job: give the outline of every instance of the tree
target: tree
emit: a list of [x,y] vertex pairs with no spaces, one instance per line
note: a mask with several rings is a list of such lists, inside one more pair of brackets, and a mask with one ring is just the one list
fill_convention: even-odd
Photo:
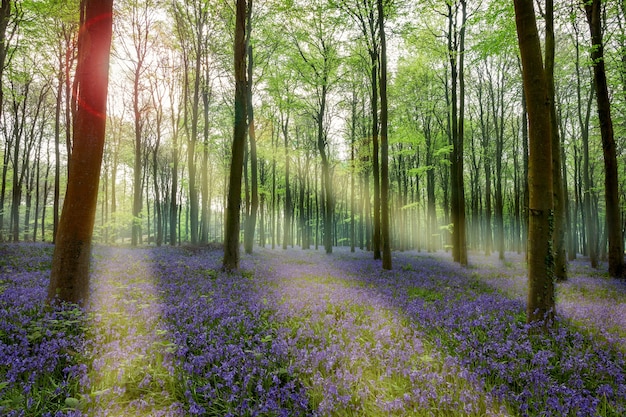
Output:
[[552,165],[551,142],[545,138],[551,138],[550,101],[547,88],[546,73],[543,66],[541,47],[536,22],[533,0],[514,0],[516,23],[522,66],[522,74],[528,115],[529,135],[529,170],[528,174],[529,194],[528,271],[529,284],[527,310],[527,322],[532,323],[542,323],[545,327],[555,315],[555,302],[553,276],[552,229],[553,211],[552,170],[544,168]]
[[609,264],[609,274],[613,277],[624,277],[625,271],[621,215],[620,211],[618,173],[617,168],[616,147],[611,116],[611,108],[605,66],[601,11],[601,0],[593,0],[585,2],[585,9],[590,30],[592,43],[591,56],[593,64],[597,103],[603,151],[605,172],[605,192],[606,214],[609,248],[608,256]]
[[[374,188],[373,223],[372,247],[374,259],[381,259],[381,213],[380,160],[379,131],[380,127],[379,120],[379,108],[378,104],[379,90],[378,86],[380,73],[379,69],[380,49],[379,25],[376,17],[377,7],[376,0],[367,0],[363,1],[357,0],[342,0],[337,2],[339,6],[347,12],[358,26],[366,46],[370,61],[369,75],[370,79],[370,95],[371,127],[372,149],[371,159]],[[364,202],[369,208],[369,200]]]
[[545,60],[546,80],[551,104],[550,108],[552,152],[554,221],[553,245],[554,249],[555,263],[554,272],[556,280],[563,281],[567,279],[567,264],[565,242],[565,200],[564,195],[561,165],[561,150],[555,99],[554,71],[555,61],[554,5],[552,0],[547,0],[545,8],[546,9],[545,18],[546,25],[545,44]]
[[392,268],[391,248],[390,241],[389,208],[389,183],[388,160],[388,113],[387,90],[387,56],[386,41],[384,25],[385,15],[383,5],[383,0],[378,0],[378,22],[380,38],[380,87],[381,109],[381,136],[380,134],[381,146],[381,232],[382,254],[382,268],[389,270]]
[[113,0],[83,0],[81,4],[81,21],[78,45],[78,64],[76,70],[77,103],[78,107],[73,127],[74,131],[74,142],[67,189],[60,220],[47,295],[48,302],[65,301],[86,304],[89,296],[89,266],[91,251],[91,242],[95,218],[100,171],[104,146],[109,62],[112,32],[112,12]]
[[[451,182],[452,197],[451,202],[451,211],[453,226],[453,260],[463,265],[467,265],[468,261],[467,257],[465,201],[463,166],[464,133],[465,91],[464,67],[465,49],[465,38],[467,17],[466,6],[466,0],[456,0],[447,4],[448,31],[447,29],[448,55],[451,76],[450,85],[451,94],[450,101],[450,136],[453,149],[450,156]],[[459,20],[459,11],[461,15]]]
[[247,131],[246,62],[246,0],[237,0],[234,45],[234,64],[235,86],[234,117],[234,133],[232,145],[230,176],[229,184],[224,248],[223,269],[228,271],[238,269],[239,263],[240,212],[244,151]]
[[[191,244],[198,244],[199,196],[197,182],[196,148],[198,140],[199,114],[202,74],[202,68],[203,55],[207,53],[207,46],[209,22],[209,4],[204,1],[195,0],[181,3],[177,0],[174,4],[174,11],[177,33],[182,50],[184,65],[184,123],[187,142],[187,164],[189,172],[189,215],[191,234]],[[193,76],[193,84],[191,108],[191,120],[189,120],[188,107],[188,91]],[[189,67],[189,63],[193,64],[193,72]]]
[[[15,33],[15,29],[10,32],[12,33],[7,33],[12,19],[16,13],[15,8],[15,1],[9,0],[1,0],[0,7],[0,85],[3,85],[3,76],[7,63],[6,61],[9,49],[8,41],[12,38]],[[2,115],[3,101],[4,94],[2,89],[0,87],[0,116]],[[12,27],[17,30],[17,24]]]
[[[298,19],[298,24],[302,23],[293,35],[296,49],[300,59],[298,71],[303,80],[304,89],[311,93],[307,99],[309,110],[316,124],[317,132],[316,142],[321,161],[323,200],[321,205],[323,217],[323,240],[326,253],[332,253],[333,240],[333,228],[335,201],[331,176],[331,156],[329,150],[329,144],[330,110],[332,97],[331,93],[338,80],[340,41],[339,27],[337,23],[320,2],[316,2],[313,8],[300,10],[305,14]],[[308,27],[312,33],[304,35],[298,31]]]
[[248,63],[247,74],[248,78],[247,89],[247,109],[249,146],[250,148],[249,154],[250,158],[251,180],[251,201],[249,213],[246,219],[245,225],[244,244],[245,252],[249,254],[253,251],[257,215],[259,203],[258,178],[258,166],[256,134],[254,119],[253,98],[253,67],[254,63],[253,54],[253,47],[251,42],[252,14],[253,0],[249,0],[248,5],[247,28],[247,43]]
[[152,48],[151,34],[154,24],[153,16],[151,16],[151,1],[147,0],[143,1],[132,0],[125,11],[130,17],[130,28],[126,28],[130,33],[130,45],[122,42],[123,49],[130,62],[130,66],[132,81],[132,106],[134,125],[133,203],[132,208],[133,221],[132,226],[132,237],[131,242],[133,246],[137,246],[142,240],[142,222],[141,215],[143,204],[143,150],[145,143],[146,108],[150,105],[149,98],[145,97],[146,87],[142,82],[146,77],[146,72],[149,68],[147,60],[149,52]]

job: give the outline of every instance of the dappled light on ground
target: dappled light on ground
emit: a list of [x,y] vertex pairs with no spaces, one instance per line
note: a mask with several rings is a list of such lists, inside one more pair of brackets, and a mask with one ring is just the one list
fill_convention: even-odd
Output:
[[99,248],[95,254],[97,260],[94,273],[89,311],[89,329],[87,333],[87,354],[91,361],[89,372],[89,392],[83,392],[84,406],[93,416],[165,416],[184,415],[182,407],[172,396],[174,377],[172,358],[175,347],[166,337],[162,314],[162,303],[154,270],[156,260],[151,258],[150,251],[110,249]]
[[[483,390],[478,380],[454,360],[438,353],[424,337],[415,324],[371,284],[360,280],[350,267],[313,252],[274,252],[264,251],[255,272],[268,282],[267,295],[277,307],[277,319],[284,324],[284,339],[300,365],[300,372],[311,387],[309,394],[322,415],[349,416],[368,416],[409,415],[413,416],[444,415],[490,416],[507,415]],[[391,275],[373,270],[369,274]]]
[[[411,252],[393,254],[395,269],[385,272],[369,253],[338,248],[331,257],[320,251],[259,249],[243,259],[240,273],[221,273],[221,252],[204,248],[96,248],[94,253],[91,303],[85,311],[69,304],[53,310],[43,308],[50,263],[51,245],[0,245],[0,382],[0,415],[13,416],[314,416],[622,416],[626,411],[626,384],[622,318],[611,319],[626,302],[623,285],[572,263],[572,280],[559,285],[559,318],[550,334],[533,333],[525,323],[523,258],[510,254],[506,262],[472,255],[469,269],[457,266],[443,253],[430,254]],[[599,310],[582,321],[581,311]],[[588,310],[576,308],[576,300]]]

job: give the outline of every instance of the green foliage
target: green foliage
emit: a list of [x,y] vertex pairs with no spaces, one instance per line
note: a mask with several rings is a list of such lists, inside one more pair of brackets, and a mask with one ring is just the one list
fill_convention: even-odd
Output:
[[488,2],[487,10],[483,13],[476,13],[476,15],[470,18],[468,24],[472,26],[477,26],[481,28],[480,36],[476,39],[472,49],[477,55],[477,60],[483,60],[489,56],[507,54],[516,54],[518,49],[517,42],[517,34],[515,24],[515,14],[513,6],[513,2],[497,1]]

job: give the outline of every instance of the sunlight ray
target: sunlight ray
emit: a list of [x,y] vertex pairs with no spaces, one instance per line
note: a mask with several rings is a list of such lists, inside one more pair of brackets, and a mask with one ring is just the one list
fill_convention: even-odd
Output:
[[183,415],[171,392],[174,384],[174,374],[170,357],[176,346],[168,341],[162,323],[162,316],[158,290],[149,263],[154,262],[147,258],[147,252],[140,250],[124,251],[124,259],[113,249],[103,257],[94,275],[94,280],[90,309],[91,324],[87,344],[92,360],[89,374],[91,381],[88,392],[90,416],[128,416]]

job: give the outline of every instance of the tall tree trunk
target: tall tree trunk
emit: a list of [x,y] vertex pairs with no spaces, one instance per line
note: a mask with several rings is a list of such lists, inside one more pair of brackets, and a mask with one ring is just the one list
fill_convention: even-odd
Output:
[[[161,189],[158,176],[159,170],[158,157],[160,146],[162,133],[163,113],[163,98],[158,89],[158,86],[152,86],[153,94],[153,104],[155,108],[156,115],[155,144],[152,154],[153,164],[152,165],[153,184],[155,196],[155,203],[156,225],[155,229],[156,235],[155,241],[156,245],[160,247],[163,242],[163,207],[161,199]],[[167,196],[162,197],[166,200]]]
[[288,128],[289,122],[289,115],[287,115],[281,124],[284,141],[285,165],[285,193],[283,233],[282,249],[287,249],[289,243],[291,238],[290,233],[290,228],[292,204],[290,174],[290,169],[289,138]]
[[356,108],[357,104],[356,86],[353,86],[351,108],[351,119],[350,142],[350,248],[351,252],[355,252],[356,242],[356,210],[355,183],[356,171],[355,148],[356,134],[357,112]]
[[552,228],[553,191],[552,170],[544,168],[552,165],[551,142],[544,139],[551,137],[550,109],[550,100],[547,89],[546,73],[543,66],[540,42],[536,22],[533,0],[514,0],[518,38],[522,65],[522,71],[529,123],[529,209],[528,264],[529,285],[527,309],[527,322],[532,323],[540,323],[545,327],[550,323],[555,314],[555,301],[553,277]]
[[383,6],[383,0],[378,0],[378,22],[380,38],[380,87],[381,109],[381,133],[380,137],[381,145],[381,230],[382,256],[382,268],[388,270],[392,269],[389,211],[389,179],[388,156],[388,114],[387,91],[387,56],[384,23],[385,16]]
[[565,216],[565,204],[561,166],[561,143],[559,135],[558,122],[556,108],[554,77],[555,44],[554,25],[554,11],[553,0],[547,0],[545,8],[546,10],[545,20],[546,24],[545,45],[545,59],[546,78],[549,98],[551,102],[550,111],[551,124],[553,187],[554,220],[553,243],[555,261],[554,270],[555,277],[557,281],[563,281],[567,279],[567,262],[565,242],[565,233],[566,229]]
[[[22,158],[22,167],[27,165],[27,160],[20,157],[21,145],[26,146],[26,144],[22,144],[23,139],[23,132],[25,124],[26,108],[26,103],[29,95],[30,83],[33,80],[26,80],[22,94],[21,100],[14,94],[12,106],[14,115],[13,140],[13,157],[12,194],[10,220],[10,228],[13,242],[19,242],[19,210],[22,193],[22,182],[20,178],[20,169],[19,162]],[[24,168],[21,168],[22,173]]]
[[210,211],[209,184],[209,131],[210,122],[209,117],[210,96],[209,77],[209,65],[205,62],[205,69],[204,82],[201,89],[203,108],[203,117],[204,121],[203,132],[202,161],[202,169],[201,176],[202,184],[201,186],[202,196],[201,221],[199,242],[204,245],[208,244],[209,237]]
[[[451,74],[451,136],[453,148],[451,156],[451,185],[452,195],[451,208],[453,228],[453,255],[454,261],[467,266],[466,222],[465,215],[465,204],[463,170],[464,115],[464,47],[466,12],[465,0],[460,0],[458,4],[448,4],[448,50]],[[461,26],[457,34],[457,11],[452,9],[460,6],[462,15]]]
[[172,139],[172,162],[171,195],[169,209],[169,242],[170,246],[175,246],[178,240],[177,238],[178,210],[179,210],[177,202],[178,188],[178,167],[179,163],[178,130],[179,118],[172,113],[171,122],[173,128]]
[[142,228],[141,220],[142,200],[142,169],[142,116],[139,107],[139,81],[141,74],[142,59],[140,58],[135,69],[133,89],[133,109],[135,134],[134,147],[134,163],[133,170],[134,174],[133,187],[132,226],[131,245],[136,246],[141,242]]
[[601,10],[601,0],[593,0],[585,3],[585,9],[590,30],[592,43],[591,54],[593,65],[596,94],[604,160],[605,174],[605,189],[606,223],[608,231],[608,248],[609,274],[613,277],[624,277],[625,272],[622,227],[619,199],[619,190],[616,151],[609,96],[605,68]]
[[[60,50],[59,61],[59,67],[57,77],[57,82],[55,114],[54,137],[55,161],[54,197],[53,200],[53,244],[56,240],[56,233],[58,228],[59,216],[60,192],[60,168],[61,164],[60,157],[60,139],[61,117],[62,98],[64,82],[64,62],[63,57],[66,55]],[[0,229],[2,226],[0,223]]]
[[[2,0],[0,4],[0,85],[4,85],[3,78],[4,70],[6,66],[6,59],[8,52],[8,48],[7,31],[13,11],[13,0]],[[4,92],[2,88],[0,88],[0,117],[1,119],[4,99]]]
[[380,193],[379,138],[378,101],[378,50],[370,51],[371,59],[371,84],[372,94],[371,98],[372,116],[372,169],[374,189],[373,204],[372,210],[373,215],[372,247],[374,259],[381,259],[381,230],[380,207]]
[[323,180],[322,187],[324,191],[324,195],[322,207],[324,216],[324,233],[323,237],[325,250],[327,254],[332,253],[333,239],[333,214],[334,210],[333,191],[330,172],[330,165],[326,149],[326,138],[323,126],[324,120],[324,116],[326,112],[326,103],[328,91],[327,86],[327,81],[325,78],[321,94],[321,104],[316,118],[317,124],[317,145],[321,160],[322,178]]
[[257,215],[259,204],[258,177],[258,163],[256,139],[256,133],[254,119],[254,111],[252,101],[253,96],[252,85],[254,64],[253,49],[250,39],[252,27],[252,16],[253,0],[248,0],[247,36],[248,68],[247,69],[248,79],[246,95],[247,96],[248,128],[251,186],[251,201],[249,214],[246,220],[244,239],[244,251],[250,255],[253,251],[256,229]]
[[[482,84],[478,84],[478,101],[481,131],[481,144],[483,155],[483,166],[485,178],[485,207],[484,236],[485,256],[490,256],[493,249],[492,213],[492,160],[493,158],[490,138],[489,125],[489,116],[484,107],[485,107]],[[495,158],[501,157],[496,152]]]
[[203,9],[195,12],[199,15],[194,19],[195,41],[195,58],[194,79],[191,115],[191,131],[187,143],[188,147],[187,162],[189,173],[188,183],[189,185],[189,225],[192,244],[198,244],[199,220],[199,195],[197,181],[197,176],[196,147],[198,138],[199,112],[202,74],[201,73],[203,53],[206,47],[206,39],[204,38],[207,16],[206,6],[202,5]]
[[76,302],[86,304],[89,296],[89,266],[93,229],[97,204],[98,187],[103,153],[105,134],[109,60],[112,31],[112,12],[113,0],[82,0],[81,5],[81,27],[78,46],[78,65],[76,70],[77,100],[78,108],[74,124],[74,143],[67,188],[55,246],[47,295],[48,302],[61,301]]
[[239,266],[239,241],[241,194],[244,152],[247,126],[246,79],[246,0],[237,0],[236,7],[236,18],[234,48],[235,90],[234,131],[227,207],[223,265],[223,270],[236,270]]
[[594,88],[590,88],[590,95],[585,109],[583,109],[582,84],[581,64],[580,55],[580,45],[578,41],[578,32],[575,26],[576,36],[576,57],[575,62],[577,82],[577,112],[581,131],[582,147],[582,177],[583,191],[582,202],[583,206],[582,215],[583,220],[585,237],[583,246],[585,254],[589,256],[591,265],[594,269],[598,267],[597,230],[596,224],[593,220],[592,211],[593,188],[590,173],[589,148],[589,131],[591,111],[591,102],[593,98]]

